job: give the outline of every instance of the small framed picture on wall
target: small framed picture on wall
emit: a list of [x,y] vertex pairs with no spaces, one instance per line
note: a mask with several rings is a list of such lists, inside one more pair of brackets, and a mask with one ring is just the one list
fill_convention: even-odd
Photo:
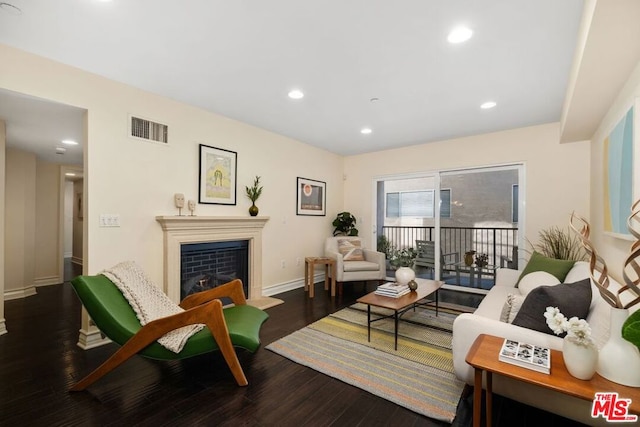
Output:
[[199,203],[204,204],[213,204],[236,205],[237,153],[232,151],[200,144],[199,163]]
[[305,178],[297,177],[297,206],[296,211],[297,215],[322,216],[326,216],[326,183],[321,181]]

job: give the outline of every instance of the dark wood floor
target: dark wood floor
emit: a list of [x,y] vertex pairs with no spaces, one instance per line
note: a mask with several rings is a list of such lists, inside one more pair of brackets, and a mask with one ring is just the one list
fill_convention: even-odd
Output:
[[[354,426],[358,425],[429,426],[448,425],[424,417],[356,388],[297,364],[261,347],[255,355],[239,350],[239,358],[249,381],[249,387],[238,387],[219,354],[212,354],[184,361],[157,362],[135,357],[83,392],[69,394],[68,387],[114,353],[115,343],[85,352],[77,347],[78,333],[81,307],[69,283],[39,288],[36,296],[6,302],[5,316],[9,333],[0,337],[0,426],[138,425],[143,426],[193,425],[222,426]],[[286,303],[269,309],[270,318],[263,326],[261,336],[264,346],[353,302],[364,293],[363,286],[346,286],[343,296],[332,299],[317,285],[316,298],[310,301],[301,288],[279,295]],[[497,396],[494,402],[495,426],[572,426],[578,424]],[[454,426],[469,426],[471,419],[471,397],[461,400]]]

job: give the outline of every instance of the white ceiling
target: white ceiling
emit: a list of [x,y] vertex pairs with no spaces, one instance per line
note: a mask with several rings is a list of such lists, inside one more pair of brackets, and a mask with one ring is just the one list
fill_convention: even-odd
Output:
[[[0,89],[0,116],[6,123],[6,138],[8,147],[18,147],[23,150],[36,153],[42,160],[53,163],[62,163],[76,165],[82,165],[83,161],[82,148],[80,144],[76,146],[65,145],[60,141],[71,140],[81,143],[83,139],[83,120],[84,110]],[[57,153],[56,148],[63,148],[65,153]]]
[[[344,156],[537,124],[560,121],[584,0],[232,0],[197,0],[183,1],[147,0],[102,2],[97,0],[7,0],[23,10],[19,16],[0,9],[0,42],[290,137]],[[7,92],[0,92],[0,116],[8,117],[8,144],[23,143],[27,130],[12,131],[13,127],[29,126],[31,132],[46,131],[48,114],[41,112],[37,126],[21,120],[26,100],[12,97],[8,104]],[[464,23],[475,33],[467,43],[452,46],[446,39],[450,29]],[[288,90],[299,87],[307,96],[296,102],[287,97]],[[493,110],[481,110],[478,106],[489,99],[498,103]],[[31,134],[28,138],[56,141],[58,134],[37,138]],[[371,135],[359,134],[364,126],[374,129]],[[70,107],[57,106],[71,115]],[[82,111],[71,108],[81,118]]]

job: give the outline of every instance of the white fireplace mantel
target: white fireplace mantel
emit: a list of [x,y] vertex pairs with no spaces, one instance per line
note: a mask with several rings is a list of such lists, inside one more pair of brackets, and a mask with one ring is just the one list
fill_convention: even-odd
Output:
[[262,296],[262,230],[270,217],[211,216],[157,216],[156,219],[162,227],[164,236],[164,290],[169,297],[176,302],[180,302],[181,272],[181,245],[186,244],[224,241],[247,240],[249,244],[249,280],[248,303],[264,309],[282,303],[279,299]]

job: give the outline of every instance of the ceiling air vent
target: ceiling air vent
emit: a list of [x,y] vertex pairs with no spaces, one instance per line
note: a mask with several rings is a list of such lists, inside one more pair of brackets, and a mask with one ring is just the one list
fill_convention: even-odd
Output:
[[137,117],[131,116],[131,120],[130,135],[133,137],[139,138],[150,141],[154,141],[164,143],[168,143],[168,126],[145,119]]

